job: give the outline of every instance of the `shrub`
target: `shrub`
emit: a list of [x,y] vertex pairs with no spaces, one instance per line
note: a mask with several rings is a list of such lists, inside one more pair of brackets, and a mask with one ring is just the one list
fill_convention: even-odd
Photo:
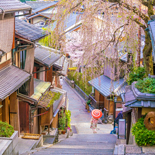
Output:
[[136,86],[136,87],[140,92],[144,93],[148,93],[155,94],[155,79],[151,78],[147,78],[143,80],[138,80],[138,81],[135,86]]
[[146,77],[146,73],[144,67],[139,67],[135,69],[129,73],[129,77],[127,81],[127,82],[130,86],[134,81],[138,81],[140,78],[141,80]]
[[59,113],[59,118],[58,119],[59,125],[58,129],[61,130],[65,130],[66,124],[66,115],[64,109],[65,108],[62,108]]
[[90,94],[92,90],[92,86],[89,85],[88,82],[89,81],[91,80],[90,75],[89,77],[87,73],[86,78],[82,78],[83,74],[78,72],[70,72],[69,71],[68,76],[69,79],[74,81],[76,85],[78,85],[88,96]]
[[71,111],[70,110],[66,111],[68,110],[65,111],[67,123],[67,127],[70,127],[71,129],[71,123],[70,125],[71,119]]
[[149,130],[145,127],[144,122],[144,120],[145,116],[141,118],[134,124],[134,126],[132,128],[132,133],[135,137],[135,142],[136,140],[137,145],[142,146],[151,145],[149,146],[155,145],[155,131],[153,130]]
[[0,121],[0,137],[11,137],[14,132],[14,128],[6,122],[4,122]]

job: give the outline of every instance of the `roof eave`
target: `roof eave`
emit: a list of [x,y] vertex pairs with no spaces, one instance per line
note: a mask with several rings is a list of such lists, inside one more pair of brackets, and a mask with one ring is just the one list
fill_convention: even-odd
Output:
[[28,77],[20,83],[21,84],[17,86],[12,90],[5,96],[2,98],[0,98],[0,101],[3,101],[6,97],[10,96],[13,92],[17,91],[22,85],[30,79],[30,76]]

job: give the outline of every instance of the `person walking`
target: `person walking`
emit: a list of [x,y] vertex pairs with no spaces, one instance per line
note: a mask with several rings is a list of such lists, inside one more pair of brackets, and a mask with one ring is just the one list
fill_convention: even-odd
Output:
[[102,116],[102,112],[98,109],[94,109],[93,111],[92,109],[91,115],[92,113],[92,117],[90,123],[91,123],[90,127],[93,131],[93,133],[97,133],[98,128],[97,127],[98,122],[99,118],[103,117]]
[[63,83],[63,79],[64,78],[60,77],[60,84],[62,87]]

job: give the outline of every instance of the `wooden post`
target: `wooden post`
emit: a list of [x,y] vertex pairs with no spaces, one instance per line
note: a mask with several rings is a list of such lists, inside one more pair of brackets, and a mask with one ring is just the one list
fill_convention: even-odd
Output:
[[[47,82],[51,82],[52,84],[52,74],[53,70],[52,65],[50,69],[51,70],[47,70],[46,75],[46,80]],[[45,68],[48,69],[50,68]]]
[[3,113],[2,114],[2,119],[3,117],[2,121],[5,122],[5,120],[8,124],[9,122],[9,113],[10,101],[8,96],[4,101],[2,101],[3,106],[2,109]]
[[[2,106],[0,109],[0,121],[2,121]],[[2,104],[2,102],[0,102],[0,107]]]
[[58,126],[58,112],[57,114],[53,120],[52,125],[53,128],[57,128]]
[[17,98],[17,92],[14,92],[14,93],[10,95],[10,126],[11,124],[14,128],[14,130],[17,130],[20,136],[20,132],[19,117],[19,102]]

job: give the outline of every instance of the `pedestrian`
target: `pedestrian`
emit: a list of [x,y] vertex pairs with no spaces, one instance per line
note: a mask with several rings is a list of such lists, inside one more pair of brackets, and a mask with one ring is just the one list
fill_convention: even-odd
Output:
[[62,87],[63,83],[63,79],[64,78],[60,77],[60,84]]
[[97,130],[98,118],[96,118],[92,117],[90,123],[91,123],[90,127],[93,131],[93,133],[97,133]]
[[91,115],[92,113],[92,117],[90,123],[91,123],[90,127],[93,131],[93,133],[97,133],[98,128],[97,127],[98,122],[99,118],[103,117],[102,116],[102,112],[98,109],[94,109],[93,111],[92,109]]

